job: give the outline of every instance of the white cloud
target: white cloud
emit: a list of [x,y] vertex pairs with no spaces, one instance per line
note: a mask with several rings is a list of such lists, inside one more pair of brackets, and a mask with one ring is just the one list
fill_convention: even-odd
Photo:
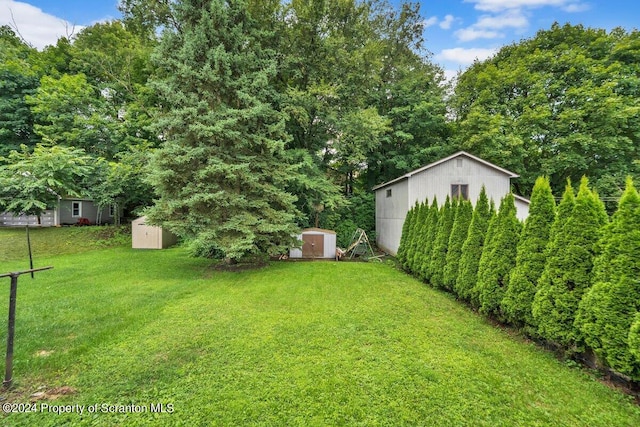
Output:
[[438,18],[435,16],[431,16],[433,17],[428,18],[423,21],[423,27],[426,28],[430,27],[434,25],[438,24]]
[[518,30],[526,29],[529,25],[528,20],[521,9],[510,9],[497,14],[487,14],[481,15],[475,23],[469,27],[459,30],[455,33],[457,38],[462,42],[480,39],[493,39],[506,36],[498,31],[510,28]]
[[454,33],[458,40],[465,42],[471,41],[479,39],[494,39],[504,37],[504,34],[496,31],[485,30],[481,29],[476,29],[472,27],[459,30]]
[[465,2],[475,4],[475,9],[488,12],[498,13],[506,10],[515,9],[530,9],[548,6],[562,8],[568,11],[569,8],[587,7],[581,0],[464,0]]
[[432,26],[437,25],[442,29],[446,30],[450,29],[452,24],[455,20],[453,15],[447,14],[442,21],[437,16],[433,16],[428,18],[423,21],[424,29]]
[[444,20],[439,23],[440,28],[446,30],[450,29],[452,24],[456,18],[452,17],[454,16],[449,14],[445,16]]
[[570,4],[562,8],[565,12],[572,13],[574,13],[586,11],[590,9],[590,5],[585,3],[573,3],[575,4]]
[[490,57],[496,53],[498,49],[482,48],[453,48],[449,49],[445,49],[435,56],[439,60],[447,61],[459,64],[465,66],[472,64],[476,59],[481,61]]
[[524,16],[520,10],[510,10],[498,15],[482,15],[473,26],[474,28],[489,29],[516,28],[526,28],[529,24],[528,19]]
[[62,19],[46,13],[40,9],[27,3],[10,0],[0,0],[0,25],[8,25],[18,31],[23,38],[35,48],[41,49],[48,45],[54,45],[60,37],[67,36],[78,32],[85,27],[80,26],[76,26]]

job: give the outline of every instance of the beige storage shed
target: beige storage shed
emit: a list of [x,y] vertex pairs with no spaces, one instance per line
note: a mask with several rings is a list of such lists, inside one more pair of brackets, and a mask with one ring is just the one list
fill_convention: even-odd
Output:
[[177,236],[169,231],[157,226],[147,225],[146,222],[146,217],[143,216],[132,221],[132,249],[163,249],[169,247],[177,242]]
[[336,235],[335,231],[316,228],[309,228],[304,230],[296,237],[303,243],[301,248],[294,248],[290,249],[289,257],[292,259],[298,259],[302,258],[309,259],[336,259]]

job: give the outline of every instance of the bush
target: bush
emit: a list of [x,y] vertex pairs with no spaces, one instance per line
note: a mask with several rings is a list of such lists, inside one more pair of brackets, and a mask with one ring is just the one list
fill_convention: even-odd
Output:
[[[496,221],[495,229],[490,242],[484,247],[483,254],[485,261],[481,266],[478,273],[478,297],[480,304],[480,312],[501,318],[500,305],[509,281],[511,270],[514,268],[518,241],[521,230],[521,224],[516,215],[515,200],[513,194],[509,194],[502,199]],[[489,258],[484,257],[486,251]]]
[[483,185],[473,213],[467,236],[461,249],[461,257],[459,263],[458,275],[455,282],[454,290],[459,298],[470,302],[472,291],[477,281],[477,273],[479,264],[490,219],[493,215],[493,208],[490,209],[489,202]]
[[551,227],[555,218],[555,203],[548,179],[545,177],[541,177],[536,180],[532,193],[529,215],[526,220],[520,241],[517,249],[516,266],[513,271],[501,306],[507,320],[513,324],[520,326],[527,326],[529,333],[533,331],[534,322],[531,309],[538,282],[543,272],[547,256],[546,249],[548,245]]
[[430,262],[430,282],[433,286],[440,287],[444,286],[444,269],[446,265],[446,257],[448,244],[453,224],[457,203],[455,200],[452,205],[448,195],[441,209]]
[[640,381],[640,351],[638,337],[640,330],[639,320],[640,302],[640,285],[638,279],[640,275],[640,197],[629,178],[618,208],[614,214],[611,223],[606,227],[599,246],[600,252],[594,263],[594,285],[587,293],[580,303],[575,323],[584,336],[585,342],[589,345],[600,360],[613,369]]
[[[592,271],[597,242],[601,234],[602,227],[608,221],[604,206],[595,193],[589,189],[587,179],[583,178],[573,207],[567,219],[565,209],[562,202],[554,229],[555,234],[549,250],[549,256],[535,296],[532,311],[541,337],[558,345],[571,352],[580,351],[583,339],[579,329],[574,324],[580,300],[592,284]],[[572,189],[568,186],[566,192],[571,192],[571,196],[567,195],[563,198],[563,202],[572,198]]]
[[444,271],[444,285],[446,289],[453,291],[459,271],[459,265],[462,252],[462,247],[468,235],[470,223],[473,213],[473,208],[470,202],[466,200],[461,200],[457,209],[448,245],[448,249],[446,257],[446,263]]

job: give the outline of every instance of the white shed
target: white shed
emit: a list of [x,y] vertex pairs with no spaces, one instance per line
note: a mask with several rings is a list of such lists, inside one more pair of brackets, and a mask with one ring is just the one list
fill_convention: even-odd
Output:
[[301,248],[290,248],[289,258],[298,259],[302,258],[309,259],[335,259],[336,255],[336,235],[335,231],[316,228],[309,228],[304,230],[296,237],[304,243]]
[[[416,202],[431,201],[436,197],[439,204],[443,204],[447,196],[467,199],[475,203],[483,185],[488,197],[498,205],[503,197],[511,191],[511,179],[520,176],[512,172],[463,151],[461,151],[443,159],[410,172],[398,178],[374,187],[376,199],[376,234],[378,247],[387,252],[395,255],[398,249],[403,225],[406,215]],[[517,195],[516,200],[517,217],[523,221],[528,215],[529,200]]]
[[143,216],[132,221],[132,248],[137,249],[163,249],[169,247],[177,242],[177,236],[169,231],[157,226],[147,225],[146,222],[146,217]]

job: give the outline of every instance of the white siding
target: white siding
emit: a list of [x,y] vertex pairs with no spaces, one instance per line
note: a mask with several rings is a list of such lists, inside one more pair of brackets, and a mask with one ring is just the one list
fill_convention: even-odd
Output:
[[[378,247],[387,252],[395,255],[399,246],[404,220],[411,205],[408,196],[409,180],[405,179],[376,190],[376,237]],[[388,197],[388,190],[392,191]]]
[[57,225],[56,218],[56,211],[52,209],[43,212],[40,216],[40,223],[38,223],[38,217],[35,215],[14,215],[9,212],[0,212],[0,226],[42,226],[44,227]]
[[[438,199],[438,204],[442,206],[447,196],[451,196],[451,184],[464,184],[468,186],[468,196],[470,201],[475,204],[484,185],[488,197],[498,206],[502,198],[510,192],[510,179],[517,175],[463,152],[462,152],[407,174],[402,177],[376,188],[376,236],[378,246],[383,250],[393,255],[397,254],[404,220],[408,211],[416,202],[433,201],[434,195]],[[516,199],[516,204],[518,211],[518,218],[524,220],[528,214],[528,204],[525,198]],[[390,189],[390,197],[387,196]]]
[[147,225],[146,222],[146,217],[140,217],[133,221],[132,222],[132,249],[163,249],[169,247],[177,242],[177,236],[167,230],[157,226]]
[[[447,195],[451,196],[451,184],[468,184],[469,199],[474,205],[479,196],[483,184],[484,185],[489,199],[493,199],[497,206],[502,198],[510,191],[510,178],[500,171],[462,156],[440,164],[409,177],[409,201],[411,207],[416,201],[423,202],[427,197],[430,204],[435,196],[439,205],[443,205]],[[462,160],[462,165],[458,166],[458,160]]]
[[519,220],[524,222],[528,216],[529,214],[529,201],[525,199],[520,197],[516,197],[515,202],[516,210],[516,214]]
[[[336,233],[330,230],[325,230],[312,228],[303,230],[302,233],[296,236],[299,241],[303,240],[302,235],[323,235],[323,259],[335,259],[336,253],[337,238]],[[289,252],[289,258],[296,259],[300,259],[303,257],[302,248],[291,248]]]

